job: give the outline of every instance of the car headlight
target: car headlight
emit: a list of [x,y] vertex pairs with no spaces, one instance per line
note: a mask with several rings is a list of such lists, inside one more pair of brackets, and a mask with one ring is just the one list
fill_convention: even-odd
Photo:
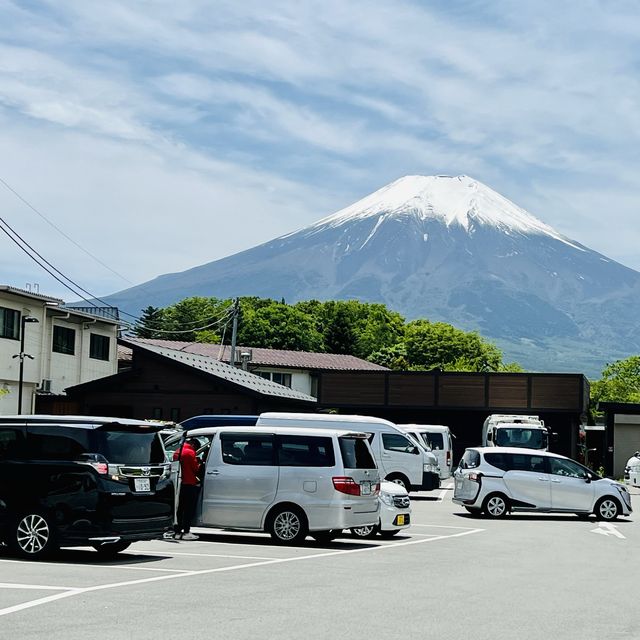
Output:
[[438,469],[437,465],[426,463],[427,464],[423,464],[423,471],[427,473],[434,473],[438,471]]
[[381,492],[379,495],[381,501],[388,506],[393,506],[393,497],[392,495],[387,493]]

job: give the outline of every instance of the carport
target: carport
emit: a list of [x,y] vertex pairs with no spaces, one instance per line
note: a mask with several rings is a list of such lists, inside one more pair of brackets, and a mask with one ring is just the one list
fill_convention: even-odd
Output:
[[553,451],[576,458],[578,454],[579,425],[586,421],[589,399],[589,383],[582,374],[488,373],[466,373],[430,371],[384,371],[380,372],[324,372],[320,375],[318,387],[318,408],[322,410],[336,410],[344,414],[366,414],[388,419],[396,423],[441,424],[449,426],[454,434],[454,460],[458,460],[466,447],[480,445],[482,425],[487,416],[494,413],[534,414],[540,416],[557,436],[551,447]]

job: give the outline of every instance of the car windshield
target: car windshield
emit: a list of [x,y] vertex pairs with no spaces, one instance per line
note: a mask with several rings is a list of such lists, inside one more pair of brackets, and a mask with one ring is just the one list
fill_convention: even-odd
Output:
[[547,433],[541,429],[535,429],[519,427],[498,427],[496,435],[496,444],[499,446],[505,446],[520,447],[538,449],[545,449],[547,446]]

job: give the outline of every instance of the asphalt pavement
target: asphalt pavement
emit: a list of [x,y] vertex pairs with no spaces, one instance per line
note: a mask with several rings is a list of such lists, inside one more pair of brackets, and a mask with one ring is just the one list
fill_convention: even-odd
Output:
[[[157,541],[135,544],[113,561],[103,561],[90,549],[68,549],[46,562],[25,562],[0,553],[0,638],[74,640],[110,637],[161,640],[165,638],[239,639],[276,638],[286,639],[465,638],[498,640],[640,638],[636,601],[640,553],[640,527],[634,515],[611,524],[564,515],[515,514],[497,521],[472,517],[451,502],[451,489],[412,495],[413,525],[392,540],[357,540],[346,536],[323,546],[310,539],[301,547],[274,546],[267,535],[198,530],[201,539],[191,542]],[[634,506],[640,511],[640,490],[633,489]]]

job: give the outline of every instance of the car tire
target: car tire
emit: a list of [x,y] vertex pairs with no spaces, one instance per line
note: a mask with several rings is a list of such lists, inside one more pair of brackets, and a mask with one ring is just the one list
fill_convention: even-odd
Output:
[[350,529],[351,535],[357,538],[363,539],[364,538],[373,538],[378,534],[379,528],[377,525],[367,525],[369,526],[358,527]]
[[14,518],[10,526],[10,531],[7,543],[11,551],[22,558],[35,559],[46,557],[58,550],[57,533],[53,520],[48,514],[38,510],[29,510]]
[[379,534],[381,537],[386,539],[391,538],[398,534],[401,530],[400,529],[396,529],[394,530],[381,530],[380,529]]
[[328,543],[334,540],[340,534],[340,530],[329,530],[327,531],[317,531],[310,534],[317,542],[323,544]]
[[606,496],[597,501],[594,511],[595,516],[598,520],[613,521],[617,519],[621,511],[619,502],[613,497]]
[[121,541],[117,541],[117,542],[101,544],[102,545],[93,545],[94,548],[101,557],[108,558],[113,557],[125,550],[131,545],[131,542]]
[[401,474],[390,474],[386,479],[386,480],[394,483],[404,487],[407,492],[411,492],[411,486],[409,481],[406,477]]
[[509,510],[509,501],[502,493],[494,493],[487,496],[483,504],[483,512],[487,517],[494,518],[501,518],[505,516]]
[[274,541],[279,544],[297,544],[302,542],[306,537],[308,533],[308,526],[306,517],[300,508],[293,505],[277,506],[270,514],[267,526],[267,529]]

